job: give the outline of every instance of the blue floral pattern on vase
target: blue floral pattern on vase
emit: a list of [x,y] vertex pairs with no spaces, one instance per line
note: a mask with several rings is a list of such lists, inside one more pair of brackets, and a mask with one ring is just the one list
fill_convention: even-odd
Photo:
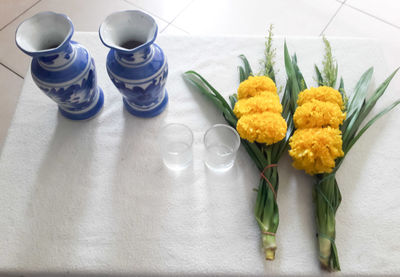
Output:
[[[107,18],[100,28],[99,32],[101,40],[107,47],[111,48],[107,56],[106,66],[109,77],[122,95],[125,108],[132,114],[141,117],[152,117],[161,113],[165,108],[168,102],[168,94],[165,88],[166,81],[168,76],[168,64],[164,53],[160,47],[154,43],[157,33],[157,26],[154,20],[148,15],[139,11],[125,11],[113,14]],[[110,32],[103,32],[103,30],[108,28],[113,27],[113,17],[120,18],[129,18],[128,22],[134,22],[131,35],[127,34],[122,34],[135,40],[136,34],[134,29],[147,24],[148,29],[141,30],[136,33],[146,33],[147,40],[143,42],[139,45],[131,49],[124,48],[120,43],[113,41],[113,37],[109,36]],[[122,26],[115,26],[115,32],[124,31],[123,25]],[[118,19],[114,22],[121,22]]]
[[[82,120],[90,118],[97,114],[102,108],[104,101],[104,97],[101,88],[97,86],[97,81],[95,65],[87,49],[76,42],[70,40],[73,32],[72,22],[65,15],[48,12],[38,14],[21,24],[19,30],[23,24],[29,24],[31,20],[34,28],[35,26],[35,16],[43,21],[53,20],[55,25],[65,22],[70,29],[64,40],[55,47],[46,48],[41,50],[33,51],[31,45],[26,45],[22,42],[18,43],[18,29],[16,35],[17,44],[21,50],[33,57],[31,64],[31,72],[33,80],[44,93],[58,104],[60,113],[67,118],[74,120]],[[53,39],[56,34],[49,34],[47,40]],[[44,41],[47,35],[43,35]],[[37,41],[32,44],[38,44]],[[41,41],[38,43],[46,43]],[[23,27],[21,31],[23,33]]]

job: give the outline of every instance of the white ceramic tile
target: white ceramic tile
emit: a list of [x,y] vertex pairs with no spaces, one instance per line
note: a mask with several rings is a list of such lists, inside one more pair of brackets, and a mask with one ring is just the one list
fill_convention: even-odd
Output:
[[400,1],[396,0],[347,0],[345,4],[358,9],[369,14],[377,17],[390,23],[400,27]]
[[[21,75],[25,76],[29,64],[30,58],[19,50],[16,46],[14,41],[15,31],[19,23],[20,23],[25,19],[39,12],[49,10],[66,14],[70,17],[74,25],[75,31],[88,31],[97,32],[99,26],[107,15],[115,11],[131,9],[141,9],[122,0],[115,0],[111,1],[105,0],[85,0],[87,1],[73,0],[66,1],[62,0],[43,0],[36,5],[22,16],[15,21],[0,32],[0,61],[14,70]],[[168,23],[152,15],[158,24],[161,31],[166,27]]]
[[5,66],[0,65],[0,153],[3,144],[15,110],[16,104],[22,88],[23,79],[19,77],[4,67]]
[[171,24],[167,26],[162,32],[163,35],[188,35],[190,34],[186,31],[180,28],[174,26],[174,25]]
[[268,27],[272,23],[275,27],[275,34],[293,36],[318,36],[341,5],[342,4],[334,0],[323,0],[319,1],[305,0],[293,0],[277,1],[255,0],[241,1],[221,0],[217,1],[211,0],[205,0],[203,1],[194,1],[173,23],[174,25],[188,31],[191,34],[213,35],[217,34],[230,35],[265,35]]
[[324,32],[325,35],[330,36],[364,37],[383,38],[387,38],[396,37],[400,36],[400,29],[394,27],[381,21],[345,5],[344,5],[340,11],[335,17]]
[[167,0],[169,1],[161,0],[125,0],[155,15],[168,22],[170,22],[188,6],[193,0]]
[[1,0],[0,3],[0,29],[17,17],[26,10],[28,9],[37,2],[39,1],[37,0]]

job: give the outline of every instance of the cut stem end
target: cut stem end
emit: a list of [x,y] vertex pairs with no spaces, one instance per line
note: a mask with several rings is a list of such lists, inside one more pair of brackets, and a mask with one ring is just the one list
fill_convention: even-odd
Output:
[[319,259],[321,267],[325,270],[332,272],[340,271],[340,267],[335,244],[330,240],[326,238],[322,237],[318,237],[319,245]]
[[276,243],[276,239],[274,235],[263,234],[262,236],[263,246],[264,251],[266,260],[274,260],[275,258],[275,254],[277,247]]
[[271,260],[271,261],[275,259],[275,255],[276,247],[275,249],[269,248],[271,249],[265,249],[265,256],[266,260]]

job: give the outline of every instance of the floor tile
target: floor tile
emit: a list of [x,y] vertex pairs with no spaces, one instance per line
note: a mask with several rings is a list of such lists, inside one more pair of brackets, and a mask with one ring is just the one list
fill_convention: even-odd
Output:
[[14,113],[18,98],[22,89],[23,79],[22,79],[4,67],[5,66],[0,65],[0,153],[3,144]]
[[241,1],[221,0],[217,1],[211,0],[205,0],[203,1],[194,1],[173,23],[174,25],[188,31],[191,34],[213,35],[217,34],[230,35],[265,35],[270,23],[274,24],[275,30],[275,34],[279,35],[296,36],[318,36],[335,13],[342,4],[334,0],[325,0],[321,1],[303,0],[272,1],[258,0]]
[[[39,12],[49,10],[67,14],[73,22],[75,31],[88,31],[97,32],[99,26],[107,15],[115,11],[131,9],[141,9],[122,0],[116,0],[112,1],[104,0],[85,0],[87,1],[73,0],[66,1],[62,0],[43,0],[36,5],[22,16],[15,21],[0,32],[0,61],[17,72],[20,75],[25,76],[29,64],[30,58],[19,50],[16,46],[14,41],[15,31],[19,23],[25,19]],[[163,30],[168,24],[168,23],[153,15],[159,27],[159,30]]]
[[162,32],[163,35],[188,35],[190,34],[186,31],[180,28],[174,26],[174,25],[171,24],[167,26]]
[[346,0],[346,4],[381,19],[398,27],[400,27],[400,18],[399,14],[400,10],[400,1],[388,0]]
[[364,37],[385,38],[400,36],[400,29],[394,27],[345,5],[344,5],[340,11],[335,17],[324,32],[325,35],[330,36]]
[[125,0],[155,15],[168,22],[170,22],[176,18],[193,0],[170,0],[166,1],[154,0]]
[[0,29],[1,29],[17,17],[26,10],[28,9],[37,2],[39,1],[37,0],[17,0],[19,1],[13,0],[1,0],[0,5]]

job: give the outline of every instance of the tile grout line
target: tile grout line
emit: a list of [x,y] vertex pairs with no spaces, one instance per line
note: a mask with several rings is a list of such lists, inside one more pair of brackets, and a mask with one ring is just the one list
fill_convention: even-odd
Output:
[[389,25],[398,29],[400,29],[400,26],[398,26],[385,20],[374,15],[360,9],[349,4],[346,4],[344,3],[346,6],[355,10],[364,14],[373,18]]
[[40,0],[39,0],[32,5],[26,9],[16,17],[12,20],[6,24],[6,25],[1,28],[0,27],[0,31],[2,31],[4,29],[20,17],[24,14],[29,10],[40,2],[42,1]]
[[[188,9],[188,7],[192,5],[195,1],[196,0],[193,0],[188,4],[173,18],[161,32],[165,31],[171,24],[172,26],[172,24],[184,11]],[[175,27],[183,31],[188,34],[189,34],[188,32],[174,25],[174,27]]]
[[2,66],[16,75],[22,79],[23,79],[25,78],[12,69],[4,64],[0,62],[1,67]]
[[142,7],[136,4],[131,2],[128,0],[122,0],[126,3],[134,7],[141,9],[147,13],[148,13],[154,17],[155,17],[167,23],[167,26],[169,22],[166,20],[157,15],[152,12],[149,11],[149,10]]
[[168,25],[159,33],[164,33],[162,32],[166,31],[167,28],[171,26],[177,29],[178,29],[188,35],[189,35],[191,34],[187,31],[181,28],[174,25],[171,24],[173,23],[168,23]]
[[334,14],[330,19],[327,24],[323,29],[319,35],[320,36],[322,36],[325,31],[332,22],[333,20],[337,15],[342,8],[345,4],[345,2],[343,2]]
[[[160,17],[147,9],[146,9],[135,3],[133,3],[128,0],[122,0],[128,4],[141,9],[153,16],[154,16],[158,18],[167,23],[166,27],[165,27],[161,30],[158,32],[160,33],[164,32],[178,16],[182,14],[182,12],[188,8],[195,0],[193,0],[180,11],[170,22]],[[177,27],[179,29],[184,32],[189,34],[188,32],[182,29]]]

